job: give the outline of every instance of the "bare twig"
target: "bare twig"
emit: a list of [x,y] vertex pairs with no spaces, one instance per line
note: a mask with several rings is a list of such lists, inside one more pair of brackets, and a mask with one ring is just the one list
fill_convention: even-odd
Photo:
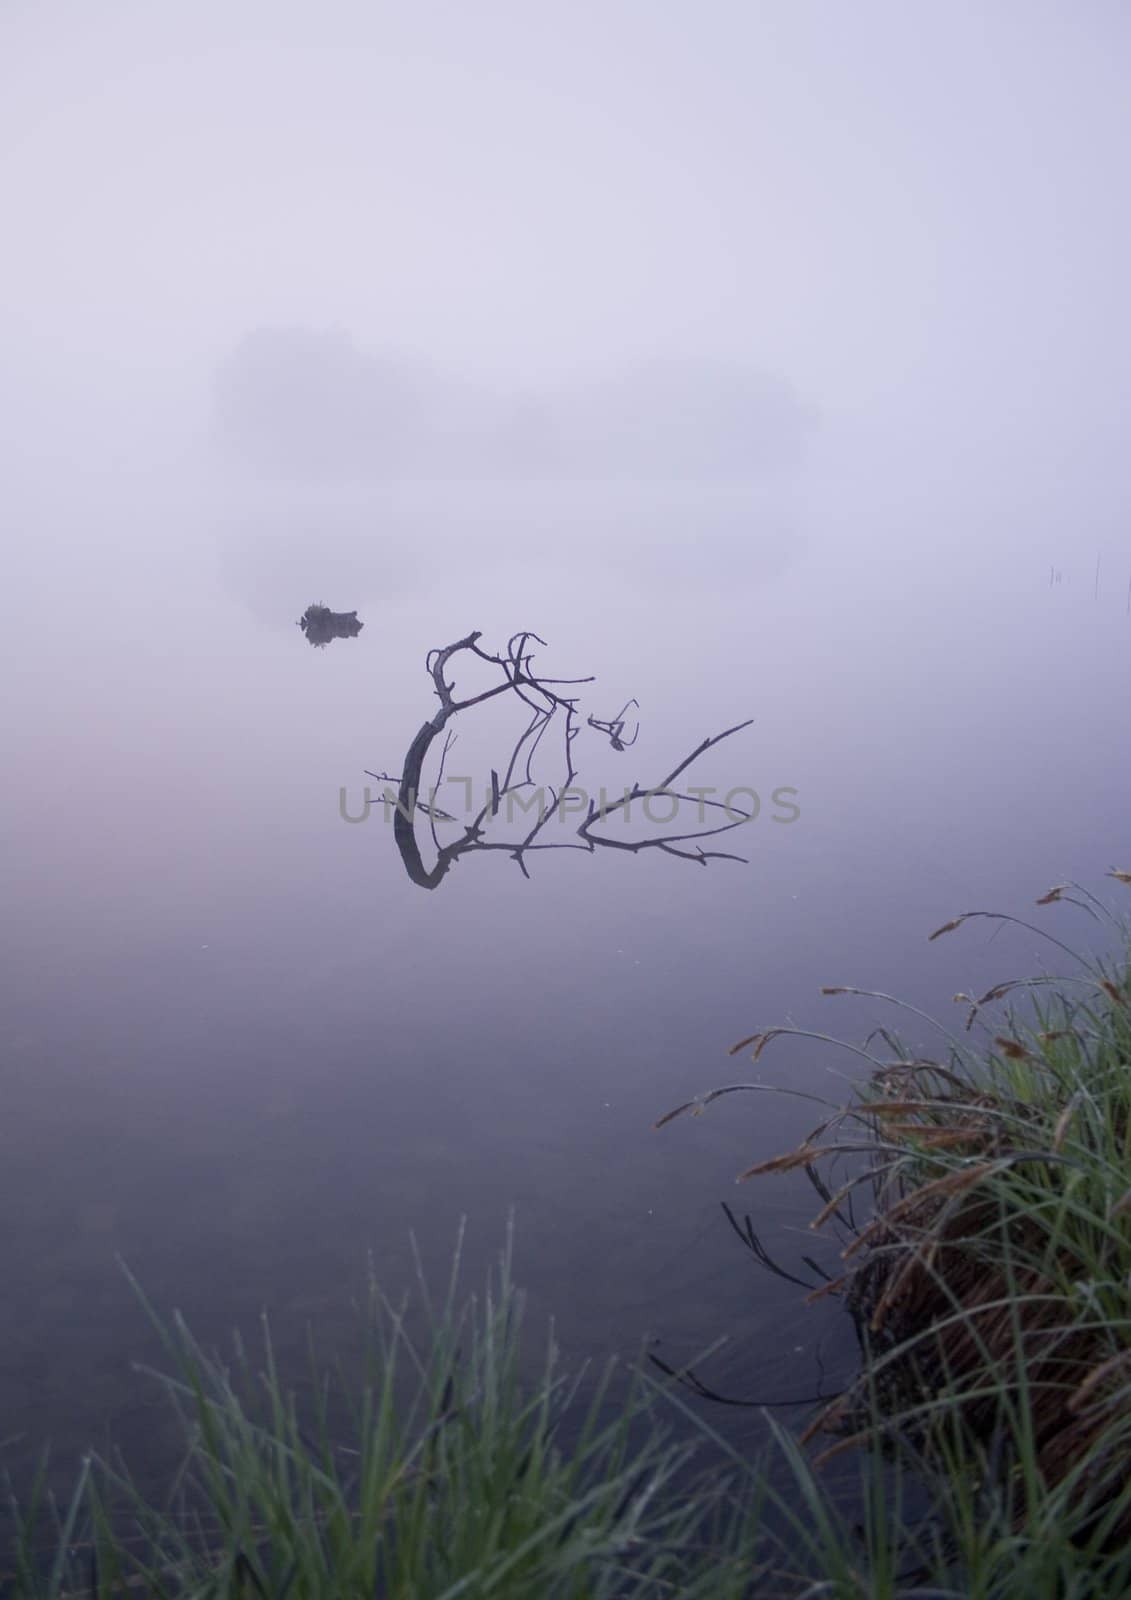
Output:
[[[618,800],[600,805],[592,801],[569,839],[552,842],[541,837],[551,818],[566,819],[565,802],[578,777],[574,748],[581,729],[578,695],[564,692],[594,681],[590,678],[563,679],[544,676],[534,668],[534,649],[546,642],[527,629],[513,635],[499,654],[483,649],[479,630],[427,654],[426,667],[440,708],[420,728],[407,750],[398,779],[381,772],[367,774],[397,786],[394,840],[410,878],[421,887],[436,889],[456,860],[470,852],[505,850],[528,878],[526,856],[534,851],[615,849],[635,853],[649,848],[702,865],[713,859],[742,861],[746,858],[723,850],[705,850],[696,841],[722,834],[751,821],[756,813],[722,802],[673,791],[672,784],[707,751],[750,725],[748,720],[704,740],[656,786],[636,783]],[[456,820],[434,802],[455,735],[449,725],[455,717],[513,695],[530,713],[505,762],[491,768],[488,799],[456,839],[442,844],[435,824]],[[646,803],[660,794],[679,805],[696,802],[700,827],[628,841],[597,830],[597,825],[612,814],[626,813],[634,800]],[[523,792],[535,791],[538,815],[520,838],[503,841],[484,837],[485,828],[498,817],[504,801]],[[459,699],[453,669],[461,655],[495,669],[500,679],[487,688]],[[639,704],[633,697],[608,721],[589,715],[583,725],[607,736],[612,749],[622,753],[636,742],[640,727],[638,718],[631,739],[624,739],[627,713]],[[558,770],[554,782],[536,786],[533,763],[551,730],[556,730]],[[437,783],[426,802],[419,798],[424,764],[437,737],[447,729]],[[416,811],[428,818],[435,860],[426,866],[417,834]],[[705,825],[707,808],[713,812],[710,826]]]

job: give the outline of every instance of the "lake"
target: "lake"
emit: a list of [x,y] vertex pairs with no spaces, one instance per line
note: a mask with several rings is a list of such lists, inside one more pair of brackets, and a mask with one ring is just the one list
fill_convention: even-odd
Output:
[[[306,1323],[346,1346],[367,1261],[395,1294],[413,1280],[412,1234],[430,1277],[444,1272],[464,1216],[466,1280],[477,1287],[515,1215],[517,1276],[571,1360],[649,1347],[673,1364],[726,1340],[701,1370],[729,1398],[780,1404],[787,1420],[853,1368],[856,1341],[844,1312],[755,1265],[721,1210],[726,1201],[791,1273],[817,1283],[804,1255],[833,1271],[837,1250],[806,1231],[817,1197],[796,1174],[734,1186],[737,1172],[792,1145],[820,1118],[813,1105],[784,1095],[735,1095],[653,1132],[655,1119],[702,1090],[742,1079],[839,1099],[862,1069],[860,1058],[804,1037],[778,1039],[755,1064],[726,1055],[735,1040],[779,1022],[860,1042],[879,1021],[939,1048],[928,1026],[877,1001],[821,998],[826,983],[883,989],[960,1028],[953,993],[1067,963],[1034,933],[984,922],[929,945],[927,933],[961,910],[985,907],[1035,919],[1080,946],[1098,938],[1079,911],[1033,907],[1037,894],[1070,876],[1120,899],[1105,870],[1127,864],[1127,759],[1120,730],[1131,637],[1124,599],[1131,558],[1108,549],[1094,585],[1095,540],[1070,528],[886,515],[860,539],[832,488],[796,503],[734,485],[471,485],[257,491],[179,472],[29,478],[15,498],[6,651],[4,885],[0,1434],[17,1480],[50,1438],[61,1476],[109,1430],[145,1472],[172,1468],[164,1401],[130,1363],[155,1360],[155,1343],[119,1265],[124,1260],[161,1312],[178,1307],[207,1344],[270,1313],[284,1362],[299,1362]],[[380,804],[356,824],[368,770],[398,775],[411,738],[435,709],[425,656],[476,629],[492,652],[523,628],[543,637],[537,664],[552,677],[582,677],[579,783],[653,786],[705,738],[753,718],[695,766],[699,784],[758,792],[761,812],[719,844],[748,858],[700,865],[657,849],[528,855],[529,880],[504,851],[466,854],[431,892],[410,881]],[[488,707],[447,758],[481,796],[513,733]],[[294,622],[310,601],[360,613],[361,635],[311,650]],[[635,697],[640,735],[621,752],[583,719],[610,720]],[[752,1445],[765,1427],[757,1405],[712,1418]],[[775,821],[771,792],[795,790],[796,820]]]

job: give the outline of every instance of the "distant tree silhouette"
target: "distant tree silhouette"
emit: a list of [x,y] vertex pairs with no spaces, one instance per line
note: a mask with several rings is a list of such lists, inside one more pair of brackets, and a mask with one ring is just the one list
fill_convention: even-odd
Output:
[[656,359],[570,382],[511,392],[459,380],[419,359],[365,349],[342,331],[299,328],[260,328],[242,339],[215,373],[214,395],[217,441],[233,459],[254,470],[297,478],[528,478],[743,480],[795,463],[805,446],[812,420],[787,381],[749,365],[708,360]]
[[286,477],[339,478],[398,472],[419,439],[432,405],[421,391],[420,375],[404,363],[380,359],[362,350],[343,332],[280,328],[258,330],[244,338],[220,366],[213,388],[218,443],[242,465]]

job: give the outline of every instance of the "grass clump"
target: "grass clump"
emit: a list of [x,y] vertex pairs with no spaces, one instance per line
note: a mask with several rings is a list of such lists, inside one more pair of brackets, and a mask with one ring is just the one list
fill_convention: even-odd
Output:
[[483,1297],[457,1302],[455,1271],[444,1304],[432,1306],[423,1282],[415,1305],[392,1305],[373,1284],[364,1309],[365,1350],[358,1372],[312,1360],[308,1382],[296,1393],[279,1374],[266,1321],[256,1361],[238,1341],[230,1364],[205,1353],[179,1318],[159,1326],[173,1370],[160,1378],[180,1416],[187,1451],[169,1503],[155,1506],[119,1461],[90,1458],[67,1508],[56,1508],[37,1492],[16,1516],[15,1565],[0,1591],[23,1600],[128,1595],[326,1600],[330,1597],[545,1597],[562,1600],[676,1593],[704,1526],[705,1503],[671,1492],[689,1456],[646,1416],[647,1400],[640,1381],[614,1396],[612,1367],[592,1381],[562,1373],[551,1336],[535,1379],[523,1354],[522,1298],[513,1285],[509,1246]]
[[[816,1464],[855,1446],[904,1463],[929,1490],[938,1545],[922,1572],[962,1571],[972,1593],[1131,1594],[1131,1116],[1131,959],[1125,926],[1111,918],[1119,939],[1119,960],[1075,958],[1073,973],[1002,982],[979,997],[956,996],[967,1008],[965,1030],[933,1059],[905,1046],[888,1028],[875,1031],[889,1056],[862,1050],[872,1068],[847,1105],[835,1107],[796,1149],[753,1166],[742,1177],[802,1169],[824,1201],[812,1227],[839,1229],[845,1270],[813,1295],[841,1294],[856,1321],[865,1358],[855,1381],[818,1415],[802,1439],[835,1436]],[[1100,920],[1111,915],[1089,892],[1063,884],[1040,898],[1042,906],[1068,900]],[[793,1029],[772,1029],[741,1042],[758,1059],[772,1039]],[[697,1110],[716,1095],[763,1085],[729,1085],[680,1110]],[[989,913],[973,912],[945,924],[931,939]],[[865,994],[836,986],[828,994]]]

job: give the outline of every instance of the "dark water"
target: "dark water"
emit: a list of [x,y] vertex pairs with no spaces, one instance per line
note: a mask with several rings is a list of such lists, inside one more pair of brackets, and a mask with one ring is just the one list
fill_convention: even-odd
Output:
[[[735,1189],[736,1172],[791,1145],[818,1117],[800,1100],[743,1094],[653,1133],[654,1118],[698,1091],[743,1077],[839,1097],[861,1063],[810,1040],[782,1040],[754,1067],[725,1055],[739,1037],[782,1020],[858,1040],[888,1014],[880,1003],[821,999],[825,982],[883,988],[958,1024],[954,991],[1064,962],[1034,936],[981,924],[929,946],[925,934],[955,912],[980,905],[1038,917],[1081,944],[1093,937],[1079,914],[1031,907],[1049,884],[1127,864],[1127,763],[1122,732],[1131,628],[1115,576],[1093,597],[1091,552],[1077,535],[1016,529],[1006,543],[938,527],[851,539],[835,522],[734,490],[402,490],[393,495],[242,494],[120,483],[31,487],[21,502],[5,633],[4,923],[0,1151],[0,1432],[17,1475],[49,1437],[63,1469],[108,1427],[147,1469],[168,1464],[154,1391],[130,1369],[153,1345],[117,1262],[125,1258],[159,1308],[179,1307],[208,1342],[269,1309],[285,1354],[310,1320],[344,1341],[368,1256],[394,1292],[411,1278],[410,1229],[429,1271],[442,1271],[466,1214],[468,1281],[477,1283],[516,1214],[517,1275],[572,1357],[635,1349],[646,1336],[672,1361],[728,1338],[703,1372],[734,1397],[775,1401],[831,1390],[853,1359],[852,1333],[834,1306],[806,1309],[800,1288],[754,1268],[719,1207],[735,1205],[786,1267],[819,1248],[803,1230],[816,1201],[804,1181],[777,1177]],[[340,820],[339,787],[358,805],[366,768],[398,773],[407,743],[434,708],[424,655],[476,627],[494,649],[521,627],[543,635],[547,673],[597,675],[584,707],[607,719],[633,695],[641,702],[639,742],[619,754],[593,733],[580,781],[655,783],[705,737],[751,716],[755,725],[708,755],[698,782],[757,789],[763,813],[729,839],[750,861],[699,866],[658,852],[545,853],[526,879],[504,854],[463,858],[433,893],[411,884],[378,809],[363,826]],[[310,601],[360,611],[362,635],[315,652],[293,623]],[[508,728],[485,721],[449,758],[482,785]],[[775,824],[770,791],[796,789],[799,820]],[[726,1414],[742,1437],[762,1427],[755,1411]],[[1049,586],[1050,560],[1074,580]]]

